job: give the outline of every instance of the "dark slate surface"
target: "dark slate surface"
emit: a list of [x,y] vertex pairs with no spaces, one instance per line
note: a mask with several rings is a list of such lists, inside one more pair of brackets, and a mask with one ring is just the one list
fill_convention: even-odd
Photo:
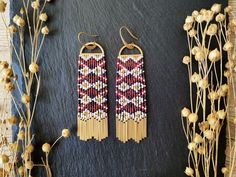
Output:
[[[207,8],[216,1],[210,0],[197,0],[193,1],[187,0],[111,0],[55,0],[47,9],[50,19],[48,24],[51,30],[51,35],[46,39],[44,49],[42,50],[40,62],[41,66],[42,84],[39,102],[34,124],[34,131],[36,135],[36,142],[39,152],[41,144],[45,142],[52,142],[61,132],[64,127],[72,128],[72,137],[67,140],[61,141],[50,156],[54,177],[180,177],[184,176],[183,172],[187,163],[187,155],[186,142],[182,130],[179,113],[183,106],[188,105],[187,70],[181,63],[182,56],[186,54],[187,47],[185,34],[181,28],[186,15],[190,14],[194,9]],[[140,144],[130,142],[126,144],[121,143],[115,139],[115,75],[116,57],[122,44],[119,35],[119,28],[124,25],[128,26],[140,39],[139,44],[145,52],[145,61],[148,89],[148,112],[149,116],[148,125],[148,138]],[[80,46],[77,39],[77,34],[80,30],[100,35],[99,42],[103,45],[106,52],[109,78],[109,129],[110,137],[101,143],[95,141],[81,142],[76,136],[77,95],[76,90],[77,68],[77,57]],[[20,1],[11,0],[11,15],[18,11]],[[38,170],[34,176],[45,176],[43,170]],[[222,148],[220,155],[223,163],[224,152]],[[227,0],[220,1],[226,5]],[[34,159],[39,159],[39,154]]]

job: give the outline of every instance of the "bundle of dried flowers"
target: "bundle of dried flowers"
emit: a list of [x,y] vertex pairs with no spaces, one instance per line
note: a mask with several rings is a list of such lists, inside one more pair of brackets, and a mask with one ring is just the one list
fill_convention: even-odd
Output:
[[[38,64],[39,55],[44,42],[45,37],[49,34],[49,30],[45,23],[49,16],[43,11],[50,1],[51,0],[43,0],[42,5],[40,0],[22,0],[22,7],[17,15],[12,18],[13,24],[8,26],[5,18],[3,14],[5,11],[7,4],[2,0],[0,0],[0,12],[6,28],[10,42],[12,50],[16,57],[22,77],[23,82],[23,86],[20,86],[17,75],[12,66],[6,61],[0,61],[0,71],[2,84],[4,84],[4,89],[11,94],[12,101],[17,111],[17,115],[13,115],[8,118],[1,118],[1,124],[7,124],[14,125],[18,127],[17,139],[13,142],[8,142],[5,136],[5,130],[1,130],[0,143],[0,176],[5,177],[22,176],[27,177],[31,177],[31,172],[34,167],[44,167],[48,177],[52,176],[48,160],[48,157],[53,147],[60,139],[69,137],[70,133],[69,129],[63,129],[61,134],[52,145],[45,143],[42,147],[42,151],[45,152],[45,157],[42,157],[42,164],[36,164],[33,162],[32,155],[34,148],[33,142],[34,138],[31,128],[39,92],[41,78],[39,74],[39,70],[40,68]],[[20,42],[20,46],[15,46],[13,40],[14,38],[18,38]],[[26,54],[25,46],[30,46],[31,52]],[[18,93],[22,99],[18,100],[12,93]],[[25,35],[26,31],[29,35],[29,40],[25,40]],[[3,149],[7,150],[8,154],[3,153]],[[36,87],[35,92],[33,91],[32,87]],[[26,45],[25,41],[29,41]]]
[[185,170],[185,174],[188,176],[200,177],[202,173],[206,177],[212,176],[217,177],[218,165],[222,167],[221,172],[225,175],[229,175],[231,170],[235,165],[225,168],[223,164],[218,164],[218,159],[219,138],[221,130],[227,116],[228,106],[228,96],[229,85],[235,65],[231,56],[231,52],[233,45],[229,38],[232,29],[236,24],[233,20],[228,23],[228,15],[232,9],[230,6],[226,7],[222,13],[220,4],[214,4],[209,10],[205,9],[201,9],[200,11],[193,11],[191,16],[187,16],[183,27],[187,34],[189,54],[183,58],[182,62],[188,67],[188,74],[190,98],[190,107],[182,109],[181,113],[183,129],[188,143],[188,165]]

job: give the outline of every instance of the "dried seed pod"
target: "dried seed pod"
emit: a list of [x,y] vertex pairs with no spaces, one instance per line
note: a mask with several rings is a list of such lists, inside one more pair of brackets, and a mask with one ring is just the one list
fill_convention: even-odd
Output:
[[21,98],[21,102],[25,104],[29,103],[30,101],[30,96],[25,94],[23,94]]
[[25,132],[23,130],[19,131],[19,133],[17,135],[18,139],[20,140],[24,140],[25,138]]
[[210,36],[212,36],[216,34],[217,32],[217,25],[215,24],[210,24],[207,30],[206,34]]
[[10,67],[9,66],[8,62],[6,61],[0,61],[0,70],[6,68]]
[[9,78],[13,76],[13,70],[10,68],[5,68],[7,69],[3,69],[2,74],[3,77],[5,78]]
[[26,169],[32,170],[30,169],[32,169],[34,165],[33,161],[28,161],[24,163],[26,164],[25,165]]
[[190,111],[188,108],[184,107],[181,112],[182,117],[188,117],[191,112]]
[[13,34],[17,32],[17,29],[14,25],[10,25],[8,28],[9,32]]
[[46,22],[48,19],[48,15],[45,13],[41,13],[39,17],[40,20],[44,22]]
[[40,7],[40,3],[39,0],[35,0],[37,1],[33,1],[31,4],[31,7],[36,10],[37,9]]
[[69,129],[63,129],[62,131],[62,135],[64,138],[68,138],[70,136],[70,132]]
[[216,3],[212,5],[211,10],[212,11],[215,13],[219,13],[221,10],[221,4]]
[[13,83],[11,82],[9,82],[4,85],[4,89],[9,92],[10,92],[14,91],[15,87]]
[[218,49],[217,48],[213,50],[209,53],[208,57],[211,62],[215,62],[220,60],[221,56],[221,55]]
[[50,152],[51,148],[51,145],[48,143],[44,143],[46,144],[43,144],[42,148],[43,152],[47,152],[46,153]]
[[195,113],[190,113],[188,117],[189,122],[192,123],[196,123],[198,119],[198,115]]
[[8,163],[9,159],[9,157],[5,154],[1,154],[0,157],[0,162],[1,164],[5,164]]
[[41,31],[42,34],[45,35],[49,34],[49,28],[46,26],[42,28]]
[[194,172],[194,170],[190,167],[186,167],[185,172],[186,175],[189,176],[193,176]]
[[10,125],[14,125],[17,124],[18,120],[16,116],[11,116],[11,117],[7,119],[7,123],[12,124]]
[[38,64],[34,63],[31,63],[29,66],[29,68],[30,72],[34,74],[35,73],[39,71],[39,67]]
[[7,5],[3,0],[0,0],[0,13],[1,13],[5,12],[6,8],[6,4]]

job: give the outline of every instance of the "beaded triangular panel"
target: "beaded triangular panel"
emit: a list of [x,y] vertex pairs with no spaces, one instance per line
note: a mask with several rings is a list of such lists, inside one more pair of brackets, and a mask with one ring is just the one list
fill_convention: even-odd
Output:
[[107,101],[107,74],[106,67],[105,58],[104,54],[84,53],[86,54],[80,54],[78,61],[78,78],[77,82],[78,102],[78,135],[80,139],[86,141],[93,138],[100,141],[108,136],[108,115],[107,110],[108,112]]
[[139,54],[137,55],[120,55],[117,59],[117,65],[116,88],[116,137],[123,142],[126,142],[131,139],[138,143],[147,136],[147,111],[146,88],[146,84],[144,70],[144,64],[143,55]]

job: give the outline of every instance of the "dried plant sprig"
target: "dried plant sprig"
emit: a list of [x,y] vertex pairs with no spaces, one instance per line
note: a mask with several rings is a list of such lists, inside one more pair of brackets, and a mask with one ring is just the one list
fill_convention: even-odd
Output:
[[[38,0],[31,1],[22,0],[22,8],[20,8],[19,13],[14,16],[12,20],[14,24],[8,25],[3,14],[5,11],[7,5],[4,0],[0,0],[0,14],[5,26],[8,37],[12,50],[16,57],[22,77],[23,82],[23,86],[20,85],[17,74],[12,66],[6,61],[0,61],[0,72],[1,80],[5,90],[10,93],[18,92],[21,98],[20,99],[11,95],[12,101],[18,114],[7,118],[1,116],[0,123],[3,124],[10,124],[18,127],[17,137],[14,142],[9,142],[6,138],[6,129],[0,129],[1,133],[0,140],[0,176],[7,177],[19,176],[26,177],[31,177],[31,172],[34,167],[45,167],[47,177],[52,177],[52,173],[50,167],[48,157],[50,152],[53,147],[60,139],[69,137],[70,133],[69,129],[64,129],[61,134],[52,145],[46,144],[43,145],[42,149],[45,153],[45,158],[42,157],[42,164],[35,164],[32,158],[32,154],[34,151],[34,147],[33,143],[34,139],[34,135],[32,132],[31,127],[36,109],[41,79],[39,72],[40,68],[38,63],[39,55],[44,43],[45,38],[49,33],[49,29],[45,23],[48,19],[48,15],[44,11],[46,6],[51,0],[43,0],[43,2]],[[29,33],[29,43],[25,44],[25,32]],[[19,46],[14,46],[14,38],[18,38],[20,42]],[[31,50],[30,52],[26,54],[25,45],[30,46]],[[3,149],[8,149],[8,154],[4,153]],[[32,87],[37,88],[33,91]]]
[[[185,170],[185,174],[188,176],[200,177],[201,172],[207,177],[212,176],[217,177],[219,165],[222,167],[222,173],[226,173],[227,171],[223,164],[219,164],[218,159],[219,138],[221,130],[224,124],[228,109],[227,105],[228,101],[227,97],[229,88],[228,82],[224,80],[225,76],[227,81],[231,75],[230,71],[233,64],[228,62],[227,63],[227,58],[223,58],[224,54],[229,52],[233,46],[228,37],[229,30],[227,25],[228,15],[230,7],[226,7],[223,13],[221,13],[221,4],[215,4],[209,9],[202,9],[199,11],[196,10],[192,12],[192,15],[187,17],[182,28],[186,31],[188,44],[189,54],[183,58],[182,62],[187,66],[188,72],[189,89],[190,97],[190,107],[182,109],[181,113],[183,129],[188,143],[188,165]],[[227,66],[223,66],[225,62]],[[225,72],[225,68],[228,68]]]

